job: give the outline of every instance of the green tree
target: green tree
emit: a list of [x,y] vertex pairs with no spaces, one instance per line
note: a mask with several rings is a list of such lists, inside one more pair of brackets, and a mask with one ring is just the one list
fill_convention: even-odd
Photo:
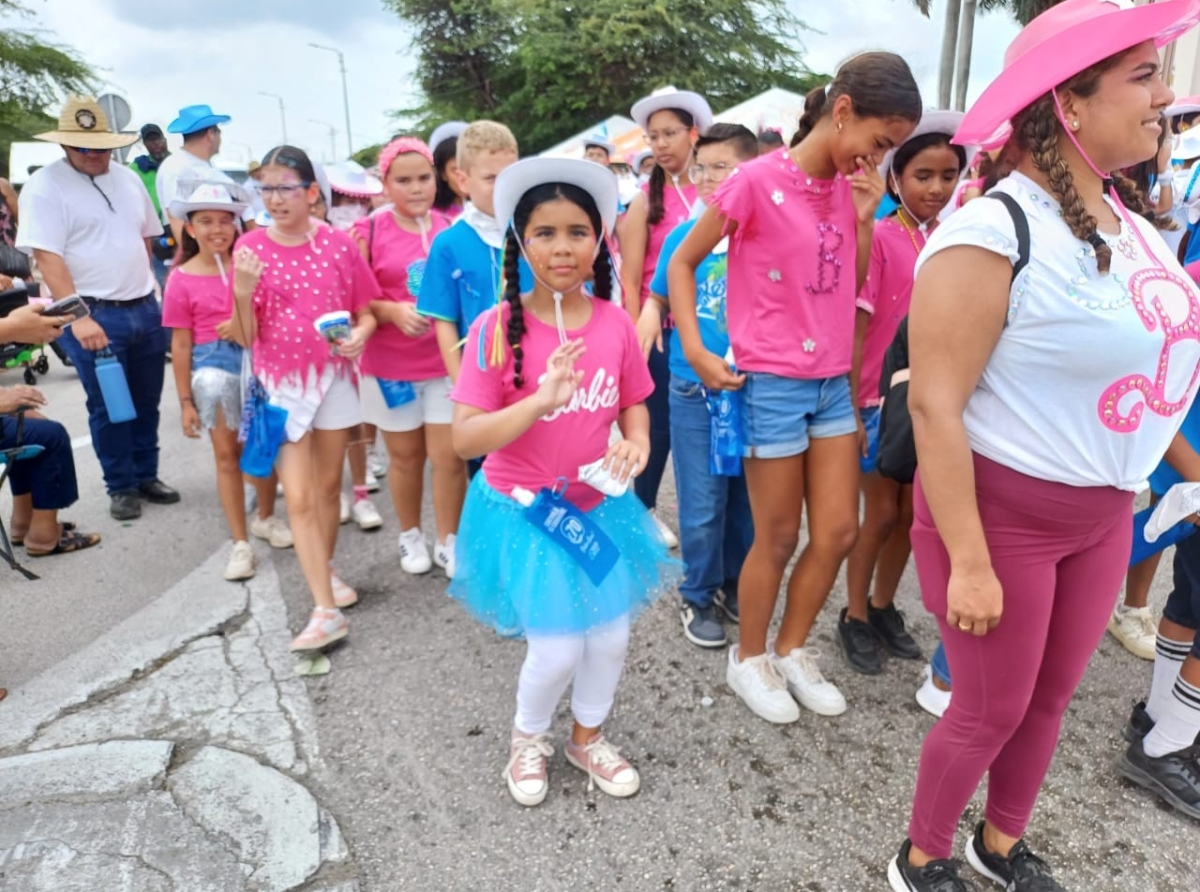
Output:
[[[634,100],[667,83],[704,93],[717,110],[744,100],[772,86],[803,91],[822,80],[805,67],[797,38],[804,27],[788,10],[783,0],[650,0],[637,4],[616,0],[457,0],[448,4],[386,0],[415,29],[419,79],[427,99],[421,108],[409,112],[422,130],[450,118],[496,117],[512,126],[525,151],[538,151],[611,114],[625,114]],[[498,23],[484,40],[475,29],[482,20]],[[421,36],[436,31],[434,44],[427,44]],[[427,8],[412,18],[415,6]]]
[[47,41],[44,32],[13,27],[13,21],[28,21],[34,13],[20,0],[0,0],[0,150],[0,175],[7,176],[9,147],[12,142],[27,139],[34,134],[52,128],[55,120],[43,110],[59,103],[61,92],[83,93],[94,89],[95,80],[92,71],[74,50]]

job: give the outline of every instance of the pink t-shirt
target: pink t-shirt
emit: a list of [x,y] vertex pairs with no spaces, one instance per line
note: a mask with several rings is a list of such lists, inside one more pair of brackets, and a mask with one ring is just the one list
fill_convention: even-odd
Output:
[[763,372],[794,379],[823,379],[848,373],[852,360],[855,314],[857,222],[849,181],[840,175],[830,181],[813,180],[793,164],[786,148],[744,163],[724,181],[714,198],[715,206],[738,226],[729,246],[727,314],[731,344],[738,368],[745,371]]
[[253,349],[254,370],[269,388],[286,381],[304,387],[311,379],[313,370],[319,374],[331,363],[349,374],[352,370],[348,360],[331,354],[329,343],[315,330],[314,321],[327,312],[340,311],[359,312],[380,296],[379,286],[350,235],[322,223],[310,240],[297,246],[283,246],[270,239],[265,228],[253,230],[239,239],[236,248],[250,247],[267,266],[253,296],[258,329]]
[[[402,230],[389,210],[355,222],[351,234],[369,243],[370,267],[382,292],[382,300],[415,304],[424,274],[429,245],[435,235],[450,225],[443,215],[435,211],[430,214],[431,228],[424,236]],[[381,321],[366,347],[361,364],[363,373],[390,380],[415,382],[445,377],[447,373],[438,345],[433,324],[425,335],[413,339],[395,325]],[[374,232],[371,234],[371,219],[374,219]]]
[[[633,322],[621,307],[606,301],[592,300],[592,317],[579,329],[568,331],[570,339],[583,338],[588,348],[576,365],[584,374],[582,384],[566,406],[546,416],[511,443],[487,455],[483,468],[490,486],[508,496],[516,486],[536,492],[564,477],[568,482],[565,496],[583,510],[589,510],[604,500],[600,491],[579,481],[579,468],[603,457],[607,451],[611,427],[622,410],[645,400],[655,387],[640,350]],[[549,355],[559,346],[558,330],[525,311],[526,332],[522,339],[524,387],[518,391],[513,385],[513,354],[508,346],[503,367],[487,366],[498,311],[505,326],[510,312],[507,303],[480,316],[471,327],[464,353],[462,369],[450,399],[493,413],[534,393],[544,373]]]
[[908,312],[911,300],[916,261],[926,237],[915,229],[910,232],[894,215],[876,223],[873,236],[868,278],[859,294],[857,306],[871,314],[865,335],[857,405],[864,407],[878,406],[880,402],[879,390],[885,353],[892,342],[901,321]]
[[229,320],[232,313],[232,298],[229,286],[217,275],[197,275],[176,267],[167,279],[163,295],[162,325],[174,329],[192,330],[194,346],[220,340],[215,327],[220,323]]
[[[660,223],[648,226],[648,238],[641,287],[641,298],[646,300],[666,236],[679,224],[689,219],[692,208],[697,198],[696,188],[694,184],[681,185],[677,189],[667,173],[663,191],[663,200],[664,214]],[[646,201],[647,211],[649,207],[649,183],[645,183],[640,186]]]

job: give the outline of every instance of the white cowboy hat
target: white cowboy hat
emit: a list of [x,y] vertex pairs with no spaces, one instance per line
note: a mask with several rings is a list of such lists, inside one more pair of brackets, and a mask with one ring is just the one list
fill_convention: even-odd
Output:
[[335,192],[358,198],[367,198],[382,194],[384,185],[376,178],[368,174],[364,168],[356,162],[350,160],[328,165],[326,171],[331,188]]
[[522,197],[531,189],[547,183],[568,183],[585,191],[593,198],[599,211],[603,225],[608,233],[612,233],[616,220],[618,208],[618,190],[617,179],[609,169],[594,162],[578,159],[536,157],[517,162],[504,169],[497,177],[494,194],[495,217],[505,227],[511,222],[516,208]]
[[186,220],[189,214],[204,210],[227,211],[239,219],[250,203],[250,196],[245,188],[233,182],[188,178],[179,180],[177,185],[176,196],[169,204],[169,214],[179,220]]
[[429,148],[431,152],[435,152],[439,144],[448,139],[455,138],[461,135],[468,125],[465,121],[450,121],[440,125],[431,133],[428,143]]
[[649,96],[637,101],[631,109],[631,116],[644,131],[648,128],[648,121],[653,114],[664,109],[679,109],[691,115],[697,128],[702,133],[713,124],[713,114],[707,101],[697,93],[688,91],[680,91],[671,85],[655,91]]
[[1193,128],[1186,131],[1178,137],[1178,141],[1171,155],[1172,161],[1188,161],[1200,157],[1200,129]]
[[139,140],[140,136],[138,132],[126,133],[112,131],[106,114],[95,98],[71,95],[60,113],[57,130],[35,135],[34,139],[76,148],[101,149],[115,149],[131,145]]
[[[928,110],[923,113],[921,118],[910,135],[897,147],[888,151],[878,169],[886,183],[890,173],[896,152],[906,144],[917,137],[929,134],[944,134],[953,139],[964,116],[964,112],[947,110]],[[964,147],[966,156],[965,169],[969,169],[980,148],[976,146]]]
[[592,147],[597,147],[604,150],[610,159],[616,154],[617,150],[615,145],[602,136],[591,136],[583,140],[583,145],[585,150]]

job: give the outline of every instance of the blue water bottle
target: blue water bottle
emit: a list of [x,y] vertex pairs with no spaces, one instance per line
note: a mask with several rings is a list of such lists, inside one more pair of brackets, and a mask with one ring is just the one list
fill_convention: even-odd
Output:
[[115,356],[106,348],[96,355],[95,362],[95,372],[105,405],[110,423],[120,423],[134,420],[137,414],[133,404],[127,380],[123,368]]
[[[739,476],[743,473],[742,458],[744,438],[740,408],[740,394],[736,391],[723,390],[713,391],[705,389],[706,404],[710,414],[710,474],[717,476]],[[726,359],[730,364],[731,371],[736,374],[731,355],[727,355]]]

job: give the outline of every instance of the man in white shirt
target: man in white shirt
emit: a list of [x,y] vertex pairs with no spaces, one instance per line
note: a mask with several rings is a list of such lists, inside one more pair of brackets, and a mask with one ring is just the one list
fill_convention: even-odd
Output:
[[[180,179],[225,180],[231,179],[212,164],[212,158],[219,153],[221,145],[220,125],[231,120],[229,116],[215,114],[209,105],[192,105],[181,109],[177,118],[168,125],[168,132],[183,135],[182,149],[171,154],[160,164],[156,179],[156,188],[164,224],[169,227],[177,244],[181,244],[181,233],[185,222],[169,215],[169,204],[177,198],[177,189]],[[253,221],[254,215],[251,210],[242,217],[245,222]]]
[[[103,110],[93,98],[70,97],[60,116],[58,129],[34,138],[62,145],[65,157],[38,170],[21,191],[17,247],[33,256],[54,299],[80,295],[92,315],[75,322],[59,341],[76,368],[86,392],[93,446],[102,466],[113,518],[126,521],[141,516],[141,500],[164,504],[179,502],[179,494],[158,480],[158,421],[167,346],[150,258],[150,240],[161,235],[161,224],[140,178],[124,166],[111,163],[111,150],[136,142],[137,133],[112,133]],[[119,423],[110,422],[97,374],[97,357],[114,355],[124,373],[137,418]]]

